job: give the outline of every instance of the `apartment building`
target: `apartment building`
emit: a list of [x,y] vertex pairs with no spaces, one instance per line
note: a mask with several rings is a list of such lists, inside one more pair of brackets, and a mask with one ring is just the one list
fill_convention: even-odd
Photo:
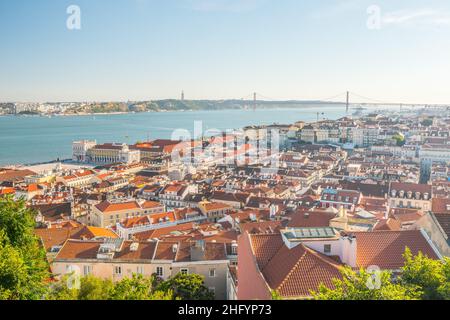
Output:
[[138,217],[150,214],[165,213],[165,206],[159,202],[142,200],[107,200],[93,206],[91,211],[89,220],[91,225],[99,227],[111,227],[123,220],[130,217]]
[[203,276],[205,286],[214,293],[216,299],[225,299],[227,294],[226,280],[229,261],[227,257],[227,249],[226,244],[200,241],[185,242],[155,241],[136,242],[119,239],[109,239],[100,241],[94,240],[69,240],[64,243],[51,264],[51,270],[55,276],[60,277],[66,274],[71,274],[75,273],[80,276],[92,275],[101,278],[119,281],[134,274],[141,274],[147,277],[155,275],[163,279],[167,279],[179,273],[194,273]]

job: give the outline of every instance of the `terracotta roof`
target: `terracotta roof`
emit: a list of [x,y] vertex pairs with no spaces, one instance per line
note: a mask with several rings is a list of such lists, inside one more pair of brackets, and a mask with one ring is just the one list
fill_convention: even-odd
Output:
[[250,235],[253,250],[259,267],[268,285],[286,298],[306,297],[311,295],[311,290],[317,290],[320,284],[324,284],[329,287],[333,287],[332,279],[341,277],[339,270],[341,265],[338,264],[333,260],[300,244],[291,249],[285,246],[280,235],[276,234],[270,235]]
[[390,189],[390,191],[395,190],[398,192],[401,191],[405,191],[405,193],[409,191],[416,192],[424,193],[428,193],[430,196],[432,191],[432,186],[430,185],[424,184],[404,183],[395,182],[391,182]]
[[131,241],[125,241],[120,252],[115,253],[114,260],[151,260],[153,256],[156,246],[156,242],[138,242],[137,249],[134,251],[131,250],[131,245],[135,242]]
[[450,214],[450,199],[446,198],[433,198],[432,201],[432,212],[435,213],[443,213]]
[[32,205],[31,208],[41,213],[43,217],[44,217],[46,221],[56,221],[61,219],[64,217],[70,217],[72,212],[71,204],[69,203],[56,203],[54,204],[46,204]]
[[0,195],[13,194],[15,193],[15,189],[11,187],[3,187],[5,188],[0,188]]
[[163,193],[168,192],[175,193],[177,193],[183,188],[185,187],[182,185],[169,185],[164,188]]
[[174,232],[179,233],[177,232],[182,232],[193,229],[195,225],[195,223],[183,223],[185,224],[181,224],[174,226],[168,227],[152,230],[147,231],[134,234],[135,239],[143,240],[155,238],[161,238],[161,237],[173,235]]
[[30,170],[26,169],[27,170],[12,170],[0,171],[0,182],[5,181],[10,182],[17,181],[21,181],[27,176],[36,175],[36,173]]
[[336,217],[335,213],[325,210],[315,210],[313,211],[305,212],[301,212],[295,213],[291,215],[291,220],[288,224],[288,227],[329,227],[330,221]]
[[[203,260],[209,261],[214,260],[226,260],[227,258],[226,247],[223,243],[205,242],[204,247],[204,255],[202,256]],[[176,262],[187,261],[191,261],[192,257],[191,255],[192,251],[195,246],[195,242],[191,241],[189,242],[180,242],[178,245],[178,249],[175,260]]]
[[[253,253],[260,270],[263,270],[270,260],[281,248],[284,244],[279,234],[258,234],[254,235],[249,235],[251,241]],[[245,234],[241,236],[246,236]]]
[[77,228],[39,228],[34,230],[34,233],[42,240],[44,247],[48,252],[53,246],[59,246],[63,245],[66,240],[70,238],[74,237],[74,235],[81,231],[85,227],[79,227]]
[[97,209],[105,213],[110,212],[122,211],[136,209],[140,209],[140,207],[136,201],[127,202],[121,203],[111,203],[107,201],[103,201],[103,202],[97,205],[96,206]]
[[419,230],[410,230],[406,231],[385,231],[363,232],[355,232],[357,247],[357,266],[366,268],[373,265],[381,268],[394,270],[402,267],[404,263],[403,255],[407,246],[415,256],[419,251],[431,258],[438,259],[438,257],[430,245]]
[[90,226],[86,226],[86,230],[90,233],[92,238],[99,237],[118,238],[118,237],[112,230],[104,228]]
[[239,234],[237,231],[231,230],[226,230],[228,231],[223,231],[219,232],[216,234],[211,236],[207,236],[203,238],[205,241],[209,242],[226,243],[230,243],[237,240]]
[[251,223],[244,223],[240,224],[240,228],[242,233],[247,232],[250,234],[261,234],[265,233],[269,234],[278,233],[281,229],[285,228],[287,222],[286,220],[284,221],[266,221]]
[[216,202],[209,202],[211,203],[206,203],[204,206],[206,210],[206,211],[210,211],[226,209],[231,209],[233,208],[229,205],[224,203]]
[[250,195],[249,193],[228,193],[220,191],[216,191],[218,192],[214,192],[211,198],[212,200],[225,201],[235,202],[244,203],[246,202]]
[[[192,250],[196,243],[191,241],[185,242],[161,241],[148,241],[142,242],[128,241],[124,241],[119,252],[114,252],[113,261],[153,260],[170,260],[178,262],[183,261],[193,261]],[[91,241],[70,239],[66,241],[57,255],[56,259],[97,259],[97,254],[104,241]],[[226,245],[222,243],[207,242],[204,246],[204,253],[201,257],[201,261],[208,260],[226,260]],[[132,243],[136,247],[132,251]]]
[[450,214],[446,213],[435,213],[434,215],[436,219],[445,233],[450,239]]
[[67,240],[61,249],[58,253],[55,259],[96,259],[98,251],[100,246],[103,242],[99,241],[94,241],[72,240]]
[[175,258],[176,253],[173,249],[173,245],[178,245],[178,242],[163,242],[161,241],[157,243],[156,252],[154,258],[156,260],[174,260]]
[[420,209],[399,208],[395,208],[391,209],[391,214],[396,218],[394,219],[398,220],[403,223],[416,221],[421,218],[424,214]]
[[374,231],[397,231],[401,230],[402,224],[401,226],[401,222],[395,219],[390,218],[388,219],[384,219],[380,220],[376,225],[375,224]]

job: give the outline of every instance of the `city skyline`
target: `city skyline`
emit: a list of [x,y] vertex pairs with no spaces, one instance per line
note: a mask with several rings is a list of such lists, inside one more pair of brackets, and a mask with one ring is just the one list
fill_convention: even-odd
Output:
[[[355,1],[285,1],[281,3],[268,0],[198,0],[160,1],[142,0],[106,2],[102,0],[90,1],[39,1],[0,2],[0,38],[4,45],[0,57],[0,101],[46,102],[85,101],[134,101],[179,98],[183,90],[186,100],[215,99],[241,99],[256,91],[276,100],[322,100],[347,90],[381,101],[408,103],[435,104],[450,104],[450,94],[446,88],[445,77],[450,71],[446,55],[450,48],[450,5],[444,1]],[[80,8],[81,30],[69,30],[66,24],[68,17],[67,8],[73,4]],[[378,18],[375,8],[379,8],[378,25],[369,25]]]

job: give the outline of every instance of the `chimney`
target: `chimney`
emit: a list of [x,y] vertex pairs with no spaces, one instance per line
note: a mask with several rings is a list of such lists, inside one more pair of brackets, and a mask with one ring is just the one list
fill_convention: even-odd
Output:
[[341,248],[341,254],[340,258],[343,263],[348,265],[353,268],[357,267],[356,263],[357,259],[357,244],[356,237],[351,234],[347,234],[349,235],[344,235],[340,238]]

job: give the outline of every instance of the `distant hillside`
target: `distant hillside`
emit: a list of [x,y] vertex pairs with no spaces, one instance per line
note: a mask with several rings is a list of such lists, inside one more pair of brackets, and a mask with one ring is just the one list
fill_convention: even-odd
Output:
[[[235,109],[240,109],[253,108],[254,104],[254,101],[236,100],[186,100],[184,101],[172,99],[166,100],[147,101],[137,102],[131,102],[127,103],[123,102],[115,102],[93,103],[83,105],[71,108],[67,110],[67,113],[103,113],[126,112],[146,112],[151,111],[155,112],[168,111],[195,110],[212,110]],[[304,107],[308,105],[314,105],[321,104],[324,102],[316,101],[257,101],[257,108],[283,108]],[[331,103],[327,102],[327,104],[338,104],[336,103]]]

